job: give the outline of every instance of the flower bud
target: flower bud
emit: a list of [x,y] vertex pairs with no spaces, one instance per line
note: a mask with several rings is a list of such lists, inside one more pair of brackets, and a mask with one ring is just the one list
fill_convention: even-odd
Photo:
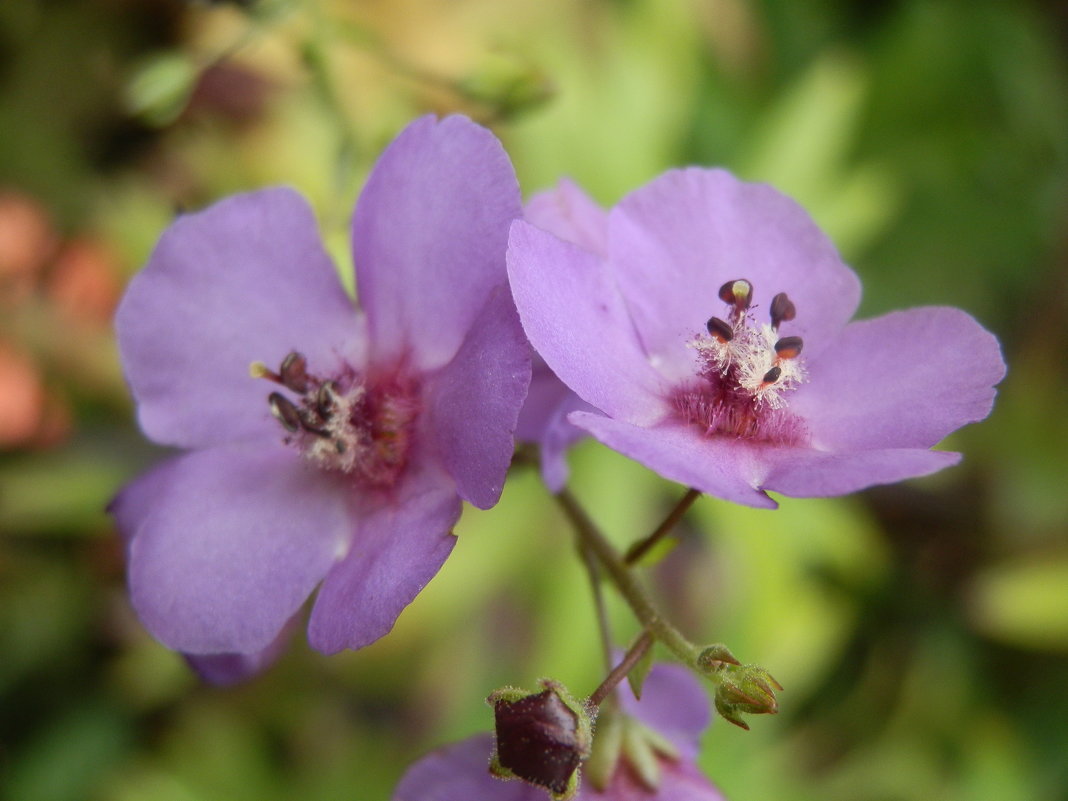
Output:
[[491,694],[487,700],[495,709],[496,745],[490,770],[500,778],[517,778],[548,790],[556,801],[564,801],[574,796],[578,788],[579,766],[590,756],[593,719],[590,711],[572,698],[563,685],[548,679],[540,681],[545,690],[536,694],[514,688],[504,688]]
[[779,710],[774,691],[783,689],[767,670],[755,665],[731,666],[722,672],[721,680],[715,695],[715,707],[723,718],[747,731],[750,727],[740,717],[740,713],[759,714],[775,714]]
[[713,644],[704,649],[697,659],[697,668],[716,683],[715,706],[722,718],[748,731],[749,727],[740,717],[740,713],[759,714],[777,714],[778,708],[775,692],[783,689],[767,670],[756,665],[742,665],[723,644]]

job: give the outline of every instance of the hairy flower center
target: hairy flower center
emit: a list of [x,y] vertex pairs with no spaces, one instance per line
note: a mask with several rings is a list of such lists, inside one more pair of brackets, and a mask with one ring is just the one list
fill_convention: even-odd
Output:
[[706,324],[707,334],[700,334],[688,344],[696,351],[699,364],[697,381],[676,391],[673,398],[676,409],[687,422],[699,426],[709,435],[722,435],[780,444],[797,444],[808,436],[803,421],[789,412],[784,396],[805,381],[804,363],[800,356],[804,342],[797,336],[779,336],[780,324],[795,319],[796,309],[785,293],[776,294],[770,305],[770,323],[758,323],[750,312],[753,291],[750,281],[738,279],[724,283],[718,295],[729,307],[727,320],[712,316]]
[[349,367],[333,378],[324,379],[308,374],[305,356],[293,351],[283,361],[277,374],[258,361],[249,370],[254,377],[269,379],[294,394],[295,400],[277,390],[268,396],[271,412],[287,432],[284,440],[298,449],[306,460],[323,469],[346,473],[369,485],[383,487],[392,485],[406,466],[414,421],[418,412],[418,402],[413,388],[395,380],[373,383],[365,380]]

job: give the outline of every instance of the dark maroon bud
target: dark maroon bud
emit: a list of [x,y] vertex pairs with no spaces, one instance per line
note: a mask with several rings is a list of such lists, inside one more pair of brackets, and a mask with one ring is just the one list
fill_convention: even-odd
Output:
[[790,321],[794,319],[796,315],[796,307],[786,294],[781,292],[775,295],[771,303],[770,312],[772,327],[775,331],[783,321]]
[[493,769],[500,775],[510,774],[534,785],[548,789],[556,797],[565,797],[574,786],[576,771],[589,755],[591,726],[588,717],[559,695],[562,688],[554,683],[546,682],[547,688],[540,693],[530,694],[512,690],[499,691],[489,698],[495,710],[496,736],[496,750]]
[[766,372],[762,379],[764,384],[771,384],[778,380],[782,371],[780,367],[774,366]]
[[802,350],[803,346],[803,341],[801,337],[795,336],[782,337],[775,343],[774,348],[778,356],[783,359],[792,359],[798,356]]
[[295,351],[289,353],[282,362],[279,373],[283,385],[295,392],[303,394],[308,388],[307,362],[303,355]]
[[337,387],[334,381],[325,381],[320,388],[316,397],[316,408],[320,415],[324,420],[330,418],[334,407]]
[[281,422],[285,429],[291,432],[296,432],[301,425],[301,419],[298,410],[293,403],[284,396],[277,392],[272,392],[268,397],[270,408],[273,416]]
[[730,325],[721,319],[716,317],[711,317],[706,324],[708,333],[723,343],[730,342],[733,338],[733,331]]
[[734,307],[736,311],[743,311],[749,308],[752,298],[752,286],[749,281],[742,279],[735,279],[725,283],[720,287],[718,295],[720,299]]

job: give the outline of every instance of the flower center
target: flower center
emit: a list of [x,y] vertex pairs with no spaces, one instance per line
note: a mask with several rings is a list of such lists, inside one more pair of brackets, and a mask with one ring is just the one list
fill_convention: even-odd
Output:
[[757,323],[750,310],[753,293],[752,284],[744,278],[726,282],[720,289],[719,296],[728,306],[727,320],[712,316],[706,323],[707,334],[700,334],[688,344],[696,351],[699,365],[697,381],[676,391],[672,399],[676,409],[686,421],[701,428],[710,436],[721,435],[779,444],[797,444],[808,437],[803,421],[789,412],[784,396],[806,380],[804,364],[800,356],[804,343],[799,336],[780,336],[780,326],[796,317],[796,308],[785,293],[775,294],[769,309],[770,323]]
[[286,431],[285,441],[298,449],[306,460],[323,469],[351,474],[363,483],[379,487],[392,486],[406,465],[414,421],[418,412],[418,404],[414,388],[395,379],[383,382],[368,382],[348,366],[336,377],[324,379],[309,374],[305,357],[292,351],[283,361],[278,372],[271,371],[262,362],[254,362],[249,370],[253,377],[269,379],[295,395],[295,400],[279,391],[271,392],[268,397],[271,412]]

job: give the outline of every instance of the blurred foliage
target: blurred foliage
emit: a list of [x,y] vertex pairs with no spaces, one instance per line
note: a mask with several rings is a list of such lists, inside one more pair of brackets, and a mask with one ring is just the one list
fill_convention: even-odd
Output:
[[[1068,369],[1068,239],[1068,16],[1060,4],[1003,0],[679,0],[563,0],[163,2],[159,0],[31,0],[0,4],[0,726],[0,800],[13,801],[386,798],[405,765],[429,747],[489,727],[488,690],[551,675],[579,690],[597,685],[599,653],[587,586],[565,524],[530,469],[518,469],[496,510],[464,516],[453,558],[381,643],[330,659],[309,652],[299,636],[277,667],[245,686],[223,690],[200,685],[182,662],[142,631],[124,597],[122,551],[103,509],[114,490],[161,455],[138,436],[108,322],[119,293],[174,212],[268,183],[294,184],[310,197],[345,276],[352,200],[377,152],[415,114],[461,111],[496,127],[529,194],[568,174],[606,204],[672,165],[721,164],[794,194],[829,231],[865,282],[864,314],[937,302],[965,307],[1000,336],[1010,368],[992,418],[945,443],[966,453],[963,466],[931,478],[830,501],[785,501],[778,512],[753,511],[702,498],[685,520],[679,545],[650,570],[667,608],[693,639],[726,642],[741,659],[763,663],[785,685],[780,716],[758,720],[748,734],[718,723],[707,736],[702,764],[732,799],[1068,799],[1068,492]],[[620,545],[651,529],[681,493],[634,464],[587,442],[573,456],[575,492]],[[609,612],[621,643],[635,632],[629,613],[611,596]]]

